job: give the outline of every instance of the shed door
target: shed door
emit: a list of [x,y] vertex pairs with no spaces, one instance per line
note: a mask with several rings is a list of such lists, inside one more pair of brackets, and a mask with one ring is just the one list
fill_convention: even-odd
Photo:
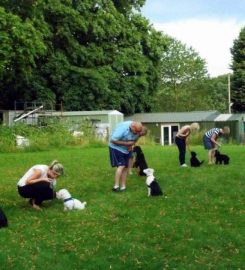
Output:
[[162,125],[161,128],[161,145],[171,145],[175,142],[174,141],[175,136],[179,129],[179,125]]

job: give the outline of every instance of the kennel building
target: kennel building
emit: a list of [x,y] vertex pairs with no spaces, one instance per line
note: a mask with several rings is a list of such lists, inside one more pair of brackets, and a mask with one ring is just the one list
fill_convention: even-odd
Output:
[[192,111],[190,112],[186,112],[146,113],[139,113],[126,117],[125,116],[125,120],[130,120],[139,121],[143,123],[149,130],[151,135],[154,139],[156,143],[163,145],[170,145],[174,144],[174,138],[179,129],[183,126],[190,123],[195,122],[199,122],[201,131],[209,130],[214,127],[220,127],[229,126],[231,131],[229,139],[236,143],[241,144],[244,140],[244,118],[242,114],[222,114],[217,111]]

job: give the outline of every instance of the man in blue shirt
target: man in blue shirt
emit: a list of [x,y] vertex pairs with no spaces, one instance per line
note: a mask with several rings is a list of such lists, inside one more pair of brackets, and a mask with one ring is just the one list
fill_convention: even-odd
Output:
[[128,166],[129,160],[132,154],[132,148],[133,146],[142,134],[143,130],[143,125],[139,122],[130,121],[126,121],[118,124],[114,130],[110,138],[109,144],[110,158],[112,167],[117,167],[115,174],[115,182],[114,186],[112,190],[116,192],[121,191],[125,191],[126,187],[126,183],[128,172]]

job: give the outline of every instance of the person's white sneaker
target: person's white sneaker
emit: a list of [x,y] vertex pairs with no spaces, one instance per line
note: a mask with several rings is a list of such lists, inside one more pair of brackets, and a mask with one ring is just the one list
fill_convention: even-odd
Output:
[[189,167],[185,164],[182,164],[181,167]]
[[125,191],[126,189],[125,185],[124,187],[123,185],[121,188],[120,186],[120,191]]

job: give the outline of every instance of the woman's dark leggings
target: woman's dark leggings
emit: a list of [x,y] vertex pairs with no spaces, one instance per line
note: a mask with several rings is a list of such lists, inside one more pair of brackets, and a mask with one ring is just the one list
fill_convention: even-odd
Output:
[[185,162],[186,145],[186,143],[184,139],[180,139],[179,137],[175,137],[175,142],[179,150],[179,159],[180,165],[184,164]]
[[42,202],[46,200],[51,200],[55,198],[56,197],[56,193],[54,191],[50,186],[50,183],[49,183],[45,181],[41,181],[41,182],[36,183],[23,186],[24,187],[19,187],[18,185],[18,191],[21,197],[34,199],[36,205],[41,205]]

